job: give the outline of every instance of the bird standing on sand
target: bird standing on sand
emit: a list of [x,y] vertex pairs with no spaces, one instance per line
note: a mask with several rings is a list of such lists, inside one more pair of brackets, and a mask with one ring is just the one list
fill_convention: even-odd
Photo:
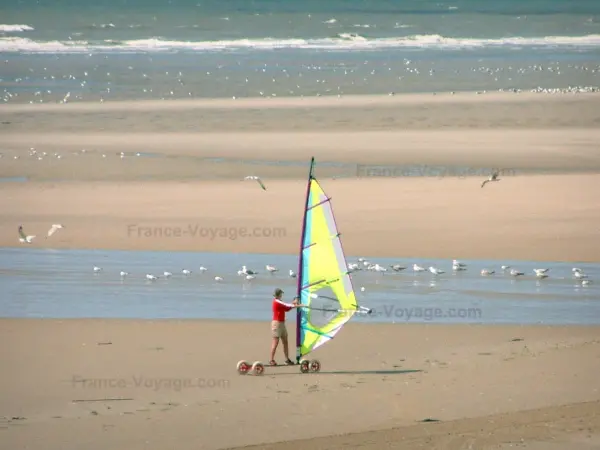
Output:
[[487,182],[499,181],[501,180],[497,178],[499,174],[499,172],[497,171],[495,171],[482,183],[481,188],[483,188]]
[[32,240],[37,236],[33,235],[25,235],[24,231],[22,226],[19,226],[18,230],[20,238],[19,239],[20,242],[23,243],[31,244]]
[[399,272],[407,268],[398,264],[395,264],[390,266],[394,271]]
[[53,235],[58,229],[61,229],[66,228],[63,225],[59,224],[53,224],[49,230],[48,230],[46,238],[47,238]]
[[243,179],[248,180],[256,180],[259,184],[263,190],[266,190],[266,188],[261,179],[257,176],[247,176]]

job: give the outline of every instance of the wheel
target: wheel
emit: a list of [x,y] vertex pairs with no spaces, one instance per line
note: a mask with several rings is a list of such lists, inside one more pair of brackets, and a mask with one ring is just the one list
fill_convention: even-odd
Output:
[[311,360],[310,363],[310,370],[313,372],[319,372],[320,370],[320,362],[317,360]]
[[252,373],[259,376],[263,374],[264,372],[264,366],[261,362],[257,361],[255,362],[254,362],[251,368]]
[[308,373],[310,370],[310,364],[308,360],[301,360],[300,363],[300,369],[302,373]]
[[249,371],[250,367],[250,366],[246,361],[242,360],[237,363],[237,370],[239,374],[244,375]]

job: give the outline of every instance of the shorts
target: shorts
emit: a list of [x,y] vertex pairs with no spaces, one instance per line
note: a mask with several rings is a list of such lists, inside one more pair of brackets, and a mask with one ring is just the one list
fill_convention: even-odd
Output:
[[271,327],[272,333],[272,337],[275,338],[281,338],[286,337],[288,336],[286,327],[285,322],[273,321],[272,322]]

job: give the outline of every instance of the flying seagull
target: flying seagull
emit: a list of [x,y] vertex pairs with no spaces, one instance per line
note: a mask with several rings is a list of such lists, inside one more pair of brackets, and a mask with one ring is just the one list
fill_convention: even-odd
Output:
[[20,242],[23,243],[31,244],[32,240],[37,236],[33,235],[25,235],[24,231],[22,226],[19,226],[18,230],[20,238],[19,239]]
[[257,176],[247,176],[246,175],[245,180],[256,180],[259,184],[263,190],[266,190],[266,188],[261,179]]
[[58,229],[61,229],[66,228],[63,225],[59,224],[53,224],[49,230],[48,230],[46,238],[47,238],[53,235]]
[[487,182],[499,181],[500,179],[497,178],[499,174],[499,172],[497,171],[495,171],[482,183],[481,188],[483,188]]

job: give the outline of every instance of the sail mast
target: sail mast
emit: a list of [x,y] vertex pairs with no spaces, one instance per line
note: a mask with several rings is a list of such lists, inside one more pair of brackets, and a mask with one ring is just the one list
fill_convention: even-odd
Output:
[[[301,303],[301,296],[303,272],[303,250],[306,231],[306,223],[310,193],[311,182],[313,178],[314,162],[314,156],[311,160],[306,195],[302,226],[300,247],[299,264],[297,274],[297,297]],[[296,313],[297,313],[296,322],[296,362],[299,363],[301,356],[301,344],[302,308],[297,308]]]

